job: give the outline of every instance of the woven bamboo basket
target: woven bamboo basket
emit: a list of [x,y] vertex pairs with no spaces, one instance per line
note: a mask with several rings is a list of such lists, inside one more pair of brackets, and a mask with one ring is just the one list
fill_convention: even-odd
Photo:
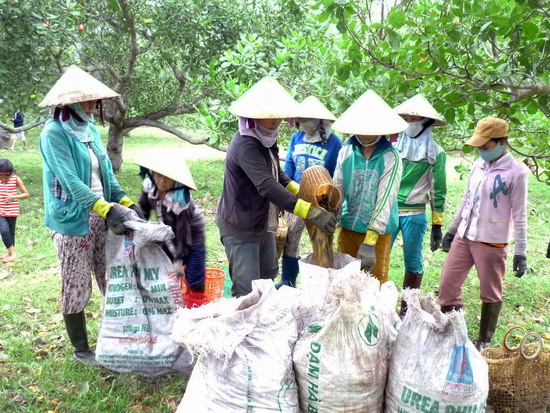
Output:
[[[339,190],[333,183],[329,172],[323,166],[313,166],[308,168],[303,172],[300,183],[299,197],[315,206],[320,207],[334,214],[339,207],[342,196]],[[306,227],[312,243],[313,249],[313,258],[316,265],[327,268],[332,268],[334,259],[333,240],[333,235],[328,235],[324,233],[316,227],[306,223]]]
[[[481,353],[489,365],[489,388],[488,405],[492,407],[495,412],[520,413],[528,412],[533,413],[546,411],[550,403],[550,352],[544,350],[543,340],[538,333],[526,333],[522,327],[516,326],[508,330],[503,339],[502,347],[484,349]],[[518,347],[510,347],[507,342],[508,335],[517,328],[523,332],[523,339]],[[527,338],[533,338],[537,341],[532,344],[527,344]]]

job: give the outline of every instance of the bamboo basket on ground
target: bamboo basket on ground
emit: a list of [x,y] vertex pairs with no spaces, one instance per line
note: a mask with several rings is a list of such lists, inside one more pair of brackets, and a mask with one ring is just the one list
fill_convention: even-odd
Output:
[[[489,386],[488,405],[493,408],[495,413],[503,412],[512,413],[531,412],[529,413],[545,412],[550,403],[550,352],[545,350],[541,336],[536,333],[526,333],[524,328],[516,326],[509,329],[504,336],[502,347],[484,349],[481,353],[489,365]],[[510,347],[507,342],[507,338],[511,332],[517,329],[522,330],[523,338],[519,346],[515,347]],[[537,343],[527,344],[527,338],[534,338]]]
[[[321,166],[313,166],[306,169],[303,173],[300,182],[300,189],[298,193],[299,197],[315,206],[323,208],[329,212],[334,213],[338,210],[342,196],[339,189],[334,185],[328,170]],[[333,235],[328,235],[324,233],[315,226],[306,223],[306,227],[312,243],[313,249],[313,257],[315,264],[325,268],[332,268],[334,259],[333,240]]]

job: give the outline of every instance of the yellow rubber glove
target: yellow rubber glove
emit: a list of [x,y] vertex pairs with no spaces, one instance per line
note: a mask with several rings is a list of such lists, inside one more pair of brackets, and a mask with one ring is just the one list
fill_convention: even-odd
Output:
[[444,214],[445,213],[441,212],[432,211],[432,225],[443,225],[444,215]]
[[301,199],[298,199],[298,200],[293,211],[293,214],[304,219],[306,219],[312,204]]
[[378,239],[380,234],[372,230],[367,230],[367,232],[364,240],[364,244],[375,245],[376,245]]
[[124,206],[129,208],[130,206],[135,205],[135,202],[130,199],[129,197],[125,196],[121,198],[118,203]]
[[286,189],[294,195],[297,195],[299,191],[300,187],[300,186],[297,182],[293,181],[290,181],[288,185],[287,184]]
[[96,201],[92,207],[92,210],[102,217],[104,219],[106,219],[108,212],[111,210],[112,206],[111,204],[101,199],[100,199]]

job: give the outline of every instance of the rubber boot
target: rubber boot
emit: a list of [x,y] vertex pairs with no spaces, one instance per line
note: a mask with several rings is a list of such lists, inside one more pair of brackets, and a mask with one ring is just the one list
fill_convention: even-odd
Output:
[[79,361],[90,366],[97,366],[98,364],[96,361],[94,352],[90,350],[88,343],[85,317],[84,310],[83,312],[68,314],[63,314],[66,328],[70,341],[74,348],[74,357]]
[[451,305],[441,306],[441,312],[444,313],[449,313],[453,311],[459,311],[463,309],[463,305],[459,304],[460,305]]
[[482,303],[480,326],[478,339],[474,343],[477,350],[480,351],[486,348],[490,347],[492,337],[495,331],[502,305],[502,302],[497,302],[495,303]]
[[296,286],[296,281],[299,271],[299,264],[298,266],[299,257],[282,256],[282,270],[281,281],[274,286],[278,289],[282,286],[285,285],[295,288]]
[[[405,270],[404,280],[403,285],[403,289],[408,288],[418,289],[420,288],[423,276],[423,273],[415,273]],[[402,299],[399,315],[400,318],[403,319],[405,315],[407,310],[407,306],[406,302]]]

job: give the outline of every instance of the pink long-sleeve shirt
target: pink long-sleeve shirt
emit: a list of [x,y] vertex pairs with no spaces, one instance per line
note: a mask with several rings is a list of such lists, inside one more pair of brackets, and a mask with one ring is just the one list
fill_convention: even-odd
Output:
[[526,211],[527,199],[527,183],[528,173],[525,168],[516,161],[509,152],[493,163],[488,163],[480,159],[474,163],[461,204],[447,231],[452,234],[458,234],[473,241],[488,243],[505,244],[511,240],[513,231],[515,242],[515,255],[525,255],[527,247],[526,241],[527,223]]

